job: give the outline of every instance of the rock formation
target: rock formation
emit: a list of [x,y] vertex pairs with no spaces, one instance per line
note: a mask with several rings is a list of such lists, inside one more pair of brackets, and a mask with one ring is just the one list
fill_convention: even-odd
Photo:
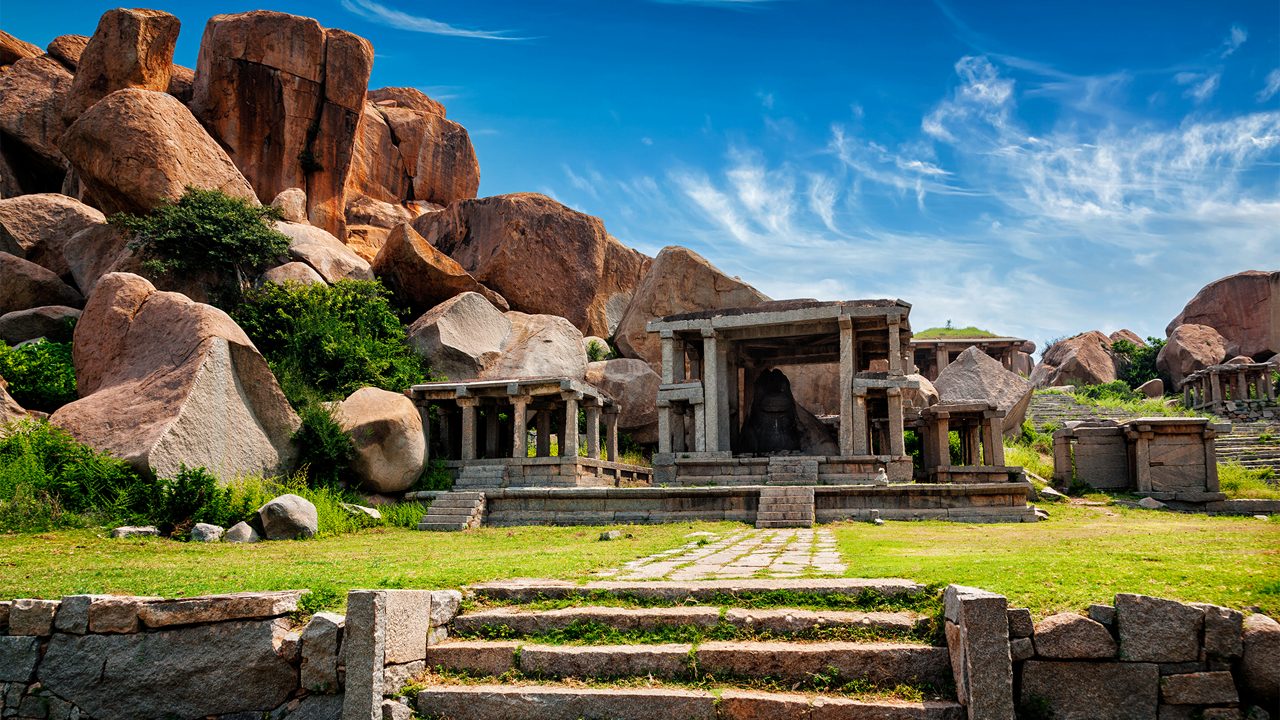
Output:
[[669,246],[660,251],[643,279],[635,289],[633,297],[617,329],[615,340],[623,356],[643,359],[657,370],[662,362],[659,339],[645,330],[647,323],[655,319],[678,313],[729,307],[750,306],[770,299],[741,280],[728,277],[695,252],[679,246]]
[[1175,389],[1180,389],[1186,376],[1211,365],[1221,363],[1227,355],[1227,341],[1212,327],[1195,324],[1181,324],[1174,328],[1166,343],[1157,356],[1157,369],[1171,379]]
[[1005,434],[1017,433],[1020,429],[1032,396],[1033,387],[1030,382],[1016,374],[1005,369],[1002,364],[976,347],[971,346],[964,351],[942,371],[933,383],[942,401],[957,402],[968,400],[984,401],[995,404],[997,408],[1006,412],[1003,427]]
[[393,493],[408,490],[424,471],[426,448],[421,418],[414,402],[402,394],[365,386],[351,394],[336,408],[335,419],[355,445],[356,455],[351,466],[365,491],[377,493]]
[[99,211],[65,195],[50,193],[38,193],[0,200],[0,251],[8,252],[40,265],[63,277],[70,277],[71,271],[64,254],[64,248],[73,235],[88,227],[104,223],[106,217]]
[[276,12],[256,11],[212,17],[205,26],[196,68],[191,105],[195,113],[232,158],[264,204],[287,188],[298,187],[306,191],[310,223],[344,238],[345,185],[351,167],[355,141],[373,61],[373,49],[365,39],[341,30],[324,29],[316,20]]
[[7,391],[7,384],[1,376],[0,379],[0,427],[14,421],[19,420],[27,416],[26,411],[11,397]]
[[8,171],[3,190],[6,197],[22,193],[57,192],[61,190],[65,173],[65,161],[57,143],[65,128],[62,118],[62,107],[65,96],[72,84],[72,74],[58,61],[47,55],[21,58],[0,75],[0,132],[4,132],[4,142],[0,144],[0,154]]
[[643,255],[626,247],[606,233],[603,223],[597,218],[576,212],[540,194],[520,193],[452,203],[444,212],[424,214],[413,221],[414,228],[431,245],[453,258],[479,282],[501,294],[514,309],[533,314],[551,314],[565,317],[584,334],[611,336],[650,261]]
[[21,59],[40,55],[42,51],[36,46],[22,40],[0,29],[0,72],[7,71],[9,67]]
[[1259,361],[1280,352],[1280,272],[1246,271],[1219,279],[1205,286],[1166,327],[1166,334],[1172,336],[1179,325],[1190,324],[1207,326],[1216,330],[1226,341],[1225,356],[1246,355]]
[[72,73],[76,72],[81,58],[90,38],[84,35],[66,34],[57,37],[49,43],[46,50],[49,55],[58,61]]
[[51,271],[39,265],[5,252],[0,252],[0,297],[0,314],[42,306],[54,305],[81,306],[84,300],[77,291],[62,281]]
[[76,59],[75,77],[63,105],[63,119],[69,123],[99,100],[117,90],[132,88],[164,92],[168,89],[174,49],[180,29],[179,19],[168,13],[156,10],[116,8],[106,11],[101,17],[94,34]]
[[309,265],[327,282],[331,283],[343,280],[371,280],[374,276],[369,264],[331,234],[323,229],[304,224],[276,221],[275,229],[290,238],[289,255],[293,258]]
[[166,93],[137,89],[124,89],[111,94],[84,112],[67,130],[61,141],[60,147],[103,211],[109,214],[117,211],[146,212],[163,202],[179,199],[187,186],[220,190],[235,197],[254,198],[253,190],[225,153],[181,102]]
[[657,443],[657,418],[656,397],[661,378],[648,364],[641,360],[625,358],[608,359],[587,364],[585,380],[622,406],[618,426],[620,430],[629,433],[635,442],[647,444]]
[[557,315],[533,314],[511,311],[504,314],[511,325],[511,333],[504,339],[497,360],[480,374],[481,379],[491,379],[525,377],[565,377],[583,380],[586,371],[587,359],[582,340],[582,333],[566,319]]
[[72,327],[81,314],[80,310],[68,306],[54,305],[9,312],[0,316],[0,341],[12,345],[42,337],[54,342],[70,342]]
[[290,439],[299,423],[262,356],[235,323],[224,312],[175,293],[160,292],[148,281],[135,275],[113,273],[101,278],[76,328],[73,350],[79,400],[64,406],[51,419],[87,445],[125,459],[141,471],[172,476],[182,463],[190,467],[204,466],[225,480],[247,473],[273,474],[290,468],[294,453]]
[[401,222],[390,234],[373,262],[373,270],[405,305],[418,312],[434,307],[451,298],[466,292],[477,292],[495,306],[503,310],[509,309],[507,301],[500,295],[481,284],[457,262],[437,249],[417,232],[408,222]]
[[1040,363],[1035,369],[1030,378],[1035,387],[1046,387],[1071,384],[1082,385],[1092,385],[1112,382],[1117,379],[1116,359],[1111,350],[1112,339],[1099,331],[1094,330],[1058,341],[1046,349]]
[[295,283],[304,285],[317,284],[326,284],[324,279],[310,266],[305,263],[293,261],[269,269],[262,274],[259,279],[260,282],[268,282],[283,285],[287,283]]

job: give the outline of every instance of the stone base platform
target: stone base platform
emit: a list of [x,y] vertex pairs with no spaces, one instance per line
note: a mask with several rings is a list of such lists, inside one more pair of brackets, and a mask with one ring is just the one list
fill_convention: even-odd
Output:
[[[485,526],[645,524],[698,521],[730,521],[757,524],[762,486],[736,486],[732,487],[545,488],[520,488],[486,489]],[[970,522],[1035,522],[1034,510],[1027,503],[1027,485],[1019,482],[954,485],[921,484],[813,486],[813,518],[820,523],[846,519],[869,520],[877,517],[890,520],[948,520]]]
[[913,471],[911,456],[785,456],[735,457],[727,453],[679,453],[675,454],[656,454],[653,459],[654,483],[690,487],[713,486],[800,485],[839,485],[874,484],[883,468],[890,483],[911,481]]
[[507,488],[580,487],[621,487],[651,484],[653,476],[652,468],[578,456],[580,457],[545,457],[456,460],[446,461],[445,465],[455,481],[454,490],[483,490]]

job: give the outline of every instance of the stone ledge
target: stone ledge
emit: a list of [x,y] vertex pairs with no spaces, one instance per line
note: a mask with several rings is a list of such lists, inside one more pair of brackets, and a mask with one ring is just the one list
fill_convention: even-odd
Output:
[[253,592],[206,596],[145,603],[138,608],[138,615],[144,624],[153,628],[204,623],[223,622],[234,620],[267,619],[286,615],[297,610],[299,599],[305,590]]

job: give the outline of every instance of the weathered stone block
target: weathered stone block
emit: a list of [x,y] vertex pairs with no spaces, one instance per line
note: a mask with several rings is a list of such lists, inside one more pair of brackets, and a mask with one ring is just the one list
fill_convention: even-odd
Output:
[[252,592],[206,596],[151,602],[138,606],[138,617],[149,627],[155,628],[202,623],[223,622],[234,620],[265,619],[283,616],[296,611],[300,596],[306,591]]
[[89,633],[130,633],[137,632],[139,628],[138,609],[147,603],[164,600],[158,597],[116,596],[95,596],[88,608]]
[[427,662],[431,668],[442,667],[447,670],[463,671],[481,675],[499,676],[513,668],[515,650],[519,647],[519,643],[511,642],[485,642],[455,641],[429,647]]
[[386,615],[385,634],[385,663],[390,664],[406,663],[425,659],[432,606],[432,591],[418,590],[387,590],[385,610]]
[[125,635],[54,635],[37,672],[39,681],[54,694],[75,704],[83,712],[99,720],[128,720],[137,718],[200,717],[241,712],[267,712],[281,705],[297,688],[297,671],[276,652],[277,643],[288,630],[282,621],[236,621],[204,626]]
[[415,677],[421,675],[426,669],[426,663],[423,659],[407,663],[399,664],[389,664],[384,667],[383,685],[385,694],[397,693]]
[[384,690],[384,660],[386,625],[386,591],[356,590],[348,593],[347,611],[343,633],[342,655],[346,669],[342,719],[347,720],[381,720],[381,706]]
[[668,644],[664,645],[628,646],[545,646],[525,645],[520,652],[520,668],[522,672],[537,675],[584,678],[630,676],[679,677],[689,672],[688,662],[691,646],[686,644]]
[[1159,673],[1156,665],[1148,663],[1095,662],[1068,662],[1031,660],[1024,664],[1019,704],[1026,713],[1047,711],[1054,720],[1156,720]]
[[1242,688],[1248,691],[1253,700],[1264,707],[1273,708],[1280,707],[1280,623],[1262,614],[1253,614],[1244,620],[1243,631],[1243,652],[1239,665]]
[[89,623],[89,608],[96,596],[90,595],[75,595],[73,596],[64,596],[61,601],[55,617],[54,627],[57,631],[77,634],[84,634],[88,631]]
[[1088,614],[1091,619],[1108,627],[1114,626],[1115,620],[1115,607],[1107,605],[1093,604],[1088,607]]
[[1031,638],[1015,638],[1010,641],[1011,655],[1012,661],[1016,663],[1030,659],[1035,656],[1035,652],[1033,642]]
[[1170,600],[1134,594],[1116,594],[1116,622],[1118,627],[1120,657],[1131,662],[1186,662],[1199,660],[1200,636],[1204,621],[1204,612],[1200,609]]
[[[39,639],[34,636],[0,636],[0,682],[27,683],[34,673],[39,657]],[[4,706],[4,701],[0,699],[0,706]]]
[[0,601],[0,634],[8,633],[7,632],[12,601]]
[[431,593],[430,625],[432,629],[449,625],[457,614],[460,608],[462,596],[458,590],[438,590]]
[[12,602],[9,620],[9,634],[27,636],[47,636],[52,633],[55,614],[59,605],[59,601],[34,599],[17,599]]
[[970,719],[987,718],[1010,719],[1014,716],[1013,698],[1012,659],[1010,646],[1007,601],[1004,596],[969,587],[949,585],[943,595],[946,620],[956,625],[954,630],[948,629],[948,645],[958,695],[967,707]]
[[1034,624],[1028,608],[1010,608],[1007,612],[1009,623],[1009,636],[1012,638],[1027,638],[1031,637],[1034,630]]
[[1035,625],[1034,644],[1037,656],[1048,659],[1107,659],[1115,657],[1117,648],[1114,640],[1103,625],[1080,615],[1070,612],[1053,615]]
[[717,707],[717,719],[722,720],[770,720],[778,718],[808,718],[810,713],[809,708],[809,698],[802,695],[793,695],[771,694],[733,690],[729,690],[721,693]]
[[1244,615],[1238,611],[1210,604],[1192,603],[1192,606],[1200,608],[1204,613],[1204,650],[1211,656],[1222,658],[1236,658],[1243,652],[1242,637]]
[[335,693],[338,688],[338,663],[341,635],[345,622],[345,616],[334,613],[321,612],[315,614],[302,632],[300,652],[301,657],[300,672],[301,685],[304,690],[316,693]]
[[1160,679],[1161,701],[1173,705],[1211,705],[1235,703],[1240,700],[1231,673],[1225,672],[1205,672],[1165,676]]

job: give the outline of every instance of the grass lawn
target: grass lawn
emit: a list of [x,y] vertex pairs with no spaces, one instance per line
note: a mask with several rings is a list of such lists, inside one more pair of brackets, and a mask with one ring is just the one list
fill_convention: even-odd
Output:
[[922,339],[949,338],[982,338],[997,337],[997,335],[989,331],[975,327],[971,326],[962,328],[942,327],[929,328],[913,334],[913,338]]
[[[722,532],[743,528],[735,524],[694,523],[626,528],[634,537],[605,543],[597,540],[600,528],[547,527],[485,528],[465,533],[431,533],[397,529],[374,529],[311,541],[232,545],[203,545],[152,539],[115,541],[87,530],[0,536],[0,598],[61,596],[76,593],[118,593],[178,596],[246,590],[311,588],[325,605],[340,606],[348,588],[412,587],[441,588],[513,576],[586,579],[591,572],[684,544],[688,533],[699,530]],[[1049,505],[1051,520],[1034,524],[980,525],[938,522],[840,523],[831,526],[852,577],[904,577],[931,584],[962,583],[1005,593],[1013,604],[1031,607],[1038,616],[1110,601],[1115,592],[1135,592],[1243,608],[1254,606],[1280,618],[1280,522],[1131,510],[1114,506]]]

